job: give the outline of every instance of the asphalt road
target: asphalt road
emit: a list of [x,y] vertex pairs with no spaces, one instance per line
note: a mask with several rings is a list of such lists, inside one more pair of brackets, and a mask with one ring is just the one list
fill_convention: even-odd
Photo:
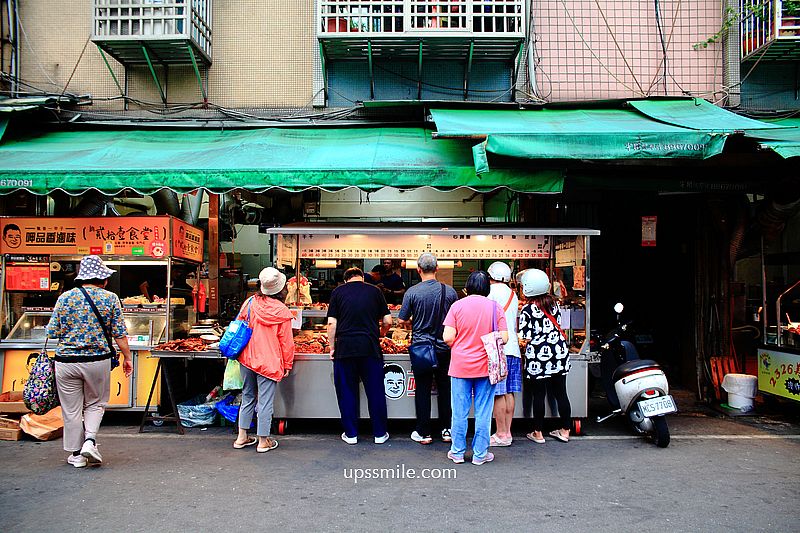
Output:
[[[358,446],[344,445],[332,428],[306,425],[303,433],[280,437],[280,448],[260,455],[252,448],[233,450],[233,428],[194,429],[182,437],[165,428],[151,428],[142,436],[129,426],[104,426],[99,444],[105,459],[103,466],[76,469],[66,464],[60,442],[0,442],[0,531],[267,531],[271,530],[356,531],[457,531],[662,532],[667,531],[794,532],[800,530],[800,426],[770,419],[732,419],[689,412],[669,418],[674,440],[666,450],[629,435],[623,425],[589,426],[585,437],[574,437],[567,445],[551,440],[540,446],[524,439],[525,422],[517,423],[518,434],[512,447],[496,449],[496,461],[485,465],[454,465],[445,458],[447,446],[440,442],[424,447],[409,440],[403,424],[394,425],[400,432],[384,445],[374,445],[364,432]],[[409,468],[419,475],[439,476],[443,479],[409,479]],[[367,472],[384,474],[384,479],[353,479]]]

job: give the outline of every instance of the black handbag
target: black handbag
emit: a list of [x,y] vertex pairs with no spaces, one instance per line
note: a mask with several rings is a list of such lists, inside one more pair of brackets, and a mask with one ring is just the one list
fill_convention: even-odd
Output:
[[111,338],[111,335],[96,306],[89,294],[83,287],[79,287],[79,289],[83,294],[94,313],[99,323],[109,346],[111,363],[111,370],[113,371],[119,364],[119,360]]
[[[416,373],[429,371],[438,367],[437,349],[435,341],[425,340],[418,342],[413,342],[409,347],[409,355],[413,371]],[[442,315],[445,304],[445,285],[441,283],[441,299],[437,319],[434,323],[439,325],[434,335],[435,339],[439,338],[439,333],[441,329]]]

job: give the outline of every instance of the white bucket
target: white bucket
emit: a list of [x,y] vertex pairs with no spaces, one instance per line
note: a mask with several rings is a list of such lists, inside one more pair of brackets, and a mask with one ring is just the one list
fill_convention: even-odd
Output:
[[722,387],[728,394],[728,405],[733,408],[739,409],[743,411],[750,411],[753,407],[753,403],[757,390],[757,377],[745,374],[728,374],[723,377]]

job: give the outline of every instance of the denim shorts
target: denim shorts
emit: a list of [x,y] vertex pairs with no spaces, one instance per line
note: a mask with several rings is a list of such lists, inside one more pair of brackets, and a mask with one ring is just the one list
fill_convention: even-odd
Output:
[[495,387],[495,396],[516,392],[521,392],[522,388],[521,365],[521,358],[513,356],[507,355],[508,369],[508,374],[505,380],[498,382]]

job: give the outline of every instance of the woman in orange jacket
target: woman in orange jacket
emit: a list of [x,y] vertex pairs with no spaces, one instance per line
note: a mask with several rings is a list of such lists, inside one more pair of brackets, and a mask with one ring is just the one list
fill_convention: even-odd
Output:
[[[257,452],[266,452],[278,447],[278,442],[270,436],[274,394],[278,382],[288,375],[293,365],[294,355],[293,335],[291,325],[292,316],[284,302],[286,294],[286,275],[269,266],[259,273],[260,291],[243,305],[238,316],[240,320],[248,319],[252,332],[251,339],[238,357],[243,381],[242,402],[238,418],[239,434],[232,447],[238,449],[257,444]],[[247,436],[257,404],[258,409],[257,438]]]

